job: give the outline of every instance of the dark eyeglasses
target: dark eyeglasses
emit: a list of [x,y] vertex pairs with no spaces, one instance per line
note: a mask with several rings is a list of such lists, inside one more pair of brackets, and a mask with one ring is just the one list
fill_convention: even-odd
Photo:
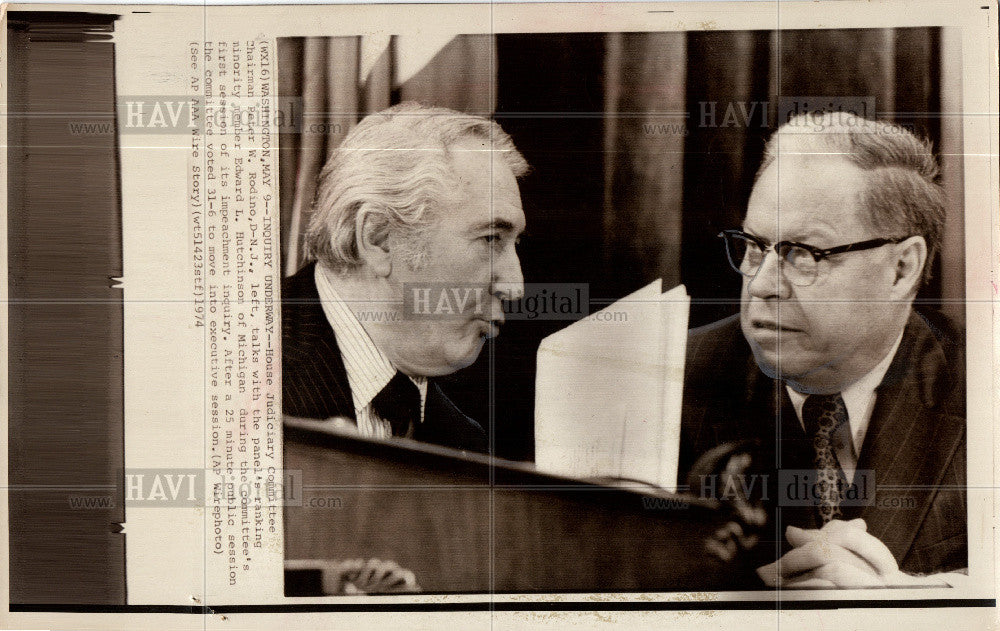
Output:
[[744,276],[753,277],[757,274],[765,258],[767,251],[773,249],[778,255],[784,275],[795,286],[807,286],[812,284],[818,276],[821,262],[828,257],[845,253],[872,249],[901,242],[911,237],[872,239],[824,249],[801,243],[789,241],[782,241],[772,245],[760,237],[735,229],[721,231],[718,236],[725,240],[728,259],[733,269]]

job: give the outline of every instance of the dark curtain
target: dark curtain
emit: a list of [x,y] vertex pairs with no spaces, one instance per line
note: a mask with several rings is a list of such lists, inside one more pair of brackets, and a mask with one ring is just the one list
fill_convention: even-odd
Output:
[[[292,38],[279,38],[279,96],[288,111],[297,111],[300,115],[280,140],[280,189],[283,271],[290,276],[302,266],[302,234],[307,224],[319,172],[330,154],[359,120],[368,114],[409,99],[487,116],[493,112],[494,87],[493,38],[488,35],[467,35],[456,37],[437,49],[427,64],[411,76],[400,77],[399,56],[415,49],[393,36],[374,41],[359,36]],[[424,47],[410,54],[427,54]]]

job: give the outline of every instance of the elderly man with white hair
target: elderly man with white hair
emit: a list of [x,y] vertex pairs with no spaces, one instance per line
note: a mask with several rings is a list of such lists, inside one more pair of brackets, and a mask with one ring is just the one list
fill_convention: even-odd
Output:
[[461,412],[432,380],[474,363],[486,340],[497,335],[504,320],[502,300],[517,300],[524,290],[516,243],[525,226],[517,179],[527,172],[527,163],[497,122],[445,109],[405,103],[365,117],[333,153],[320,175],[316,200],[305,239],[311,263],[283,283],[283,411],[286,416],[314,419],[335,419],[369,438],[404,437],[470,451],[486,452],[489,444],[482,426]]

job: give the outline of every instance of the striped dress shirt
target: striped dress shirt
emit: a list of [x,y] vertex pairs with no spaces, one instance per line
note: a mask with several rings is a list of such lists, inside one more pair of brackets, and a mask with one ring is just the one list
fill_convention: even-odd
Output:
[[[315,282],[324,314],[334,331],[346,371],[356,414],[358,431],[361,436],[384,439],[392,436],[390,423],[377,415],[372,406],[372,400],[390,381],[397,371],[385,355],[375,344],[358,319],[335,289],[336,274],[318,263],[315,268]],[[421,400],[420,422],[424,420],[428,383],[427,377],[410,377],[411,381],[418,387]]]

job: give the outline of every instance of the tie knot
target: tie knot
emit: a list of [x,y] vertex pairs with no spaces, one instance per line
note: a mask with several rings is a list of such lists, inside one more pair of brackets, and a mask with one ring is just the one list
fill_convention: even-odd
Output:
[[822,436],[827,438],[842,425],[848,421],[847,409],[842,397],[839,393],[828,395],[808,395],[802,407],[803,422],[806,432],[811,436]]
[[398,370],[390,381],[372,400],[372,408],[379,417],[389,422],[394,436],[410,437],[420,417],[420,393],[418,388],[411,379]]

